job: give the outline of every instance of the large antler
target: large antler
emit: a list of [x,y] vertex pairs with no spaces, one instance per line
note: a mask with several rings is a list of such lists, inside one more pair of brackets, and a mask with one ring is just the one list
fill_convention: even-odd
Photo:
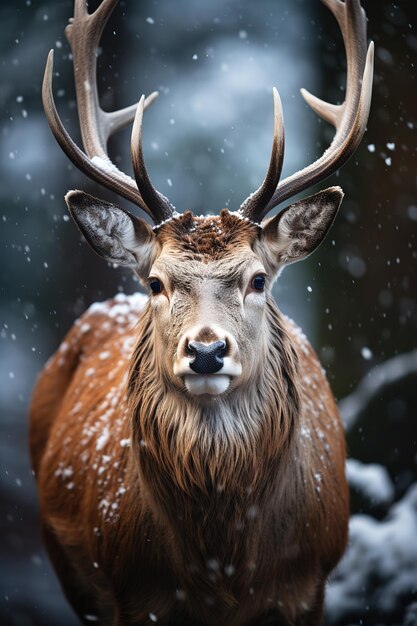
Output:
[[[336,133],[330,146],[321,157],[311,164],[280,182],[265,203],[265,198],[259,203],[250,202],[251,195],[241,206],[240,213],[255,222],[260,222],[270,210],[285,200],[328,177],[343,165],[355,151],[362,140],[369,114],[372,90],[373,68],[373,43],[371,42],[366,54],[366,15],[360,4],[360,0],[321,0],[335,16],[342,32],[347,59],[347,81],[345,101],[340,105],[334,105],[319,99],[304,89],[301,92],[305,100],[316,113],[336,128]],[[278,157],[273,153],[271,160]]]
[[[143,159],[139,165],[134,164],[136,182],[116,167],[109,157],[107,150],[108,139],[113,133],[134,120],[137,108],[137,104],[112,112],[105,112],[100,108],[96,77],[96,50],[104,28],[118,0],[104,0],[93,14],[89,14],[84,0],[75,0],[74,15],[65,31],[72,50],[77,104],[84,153],[74,142],[66,130],[58,114],[54,100],[52,88],[53,66],[53,50],[49,54],[45,71],[42,92],[43,104],[48,121],[54,135],[63,150],[79,169],[95,180],[136,204],[150,215],[154,221],[158,223],[173,216],[174,208],[167,199],[154,189],[148,177]],[[142,97],[140,107],[142,111],[154,101],[159,93],[153,92],[146,100]],[[132,134],[132,154],[136,152],[137,135]]]

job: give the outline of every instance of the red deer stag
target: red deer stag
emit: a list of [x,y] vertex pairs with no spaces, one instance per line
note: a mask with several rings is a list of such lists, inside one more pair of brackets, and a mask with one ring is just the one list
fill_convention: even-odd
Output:
[[[234,212],[223,209],[217,217],[196,217],[190,211],[180,214],[151,184],[142,153],[142,114],[155,95],[140,99],[139,105],[108,113],[100,108],[96,84],[96,48],[107,20],[118,0],[104,0],[93,14],[88,13],[83,0],[75,0],[75,15],[65,31],[72,49],[83,151],[69,137],[58,115],[52,93],[53,57],[49,54],[43,85],[43,102],[49,124],[62,149],[83,172],[143,208],[154,221],[153,227],[121,208],[80,191],[70,191],[65,198],[72,216],[91,247],[106,260],[131,267],[148,290],[150,296],[120,296],[91,308],[77,321],[42,373],[33,397],[30,438],[33,464],[39,486],[44,537],[51,558],[68,599],[82,622],[113,626],[149,624],[233,626],[270,624],[321,625],[325,581],[345,550],[348,521],[348,492],[344,473],[345,453],[344,435],[335,403],[319,361],[301,331],[279,311],[271,295],[271,285],[283,266],[306,257],[319,245],[333,222],[344,194],[335,186],[290,205],[275,217],[265,218],[270,209],[335,172],[356,151],[364,133],[370,106],[373,65],[372,43],[366,53],[366,18],[358,0],[324,0],[342,30],[347,57],[346,101],[340,105],[329,104],[303,90],[308,105],[337,130],[327,151],[308,167],[279,182],[284,152],[284,128],[280,98],[274,88],[274,129],[272,155],[264,183]],[[135,181],[116,167],[107,155],[107,140],[112,133],[133,120],[131,151]]]

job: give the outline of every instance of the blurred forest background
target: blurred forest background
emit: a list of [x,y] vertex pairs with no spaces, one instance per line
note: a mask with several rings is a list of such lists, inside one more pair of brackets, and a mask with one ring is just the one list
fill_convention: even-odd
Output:
[[[352,488],[351,548],[328,589],[327,624],[417,624],[417,309],[416,264],[417,3],[413,0],[362,0],[369,19],[368,36],[377,44],[373,102],[366,137],[352,160],[328,184],[340,184],[347,193],[336,223],[320,250],[303,263],[286,269],[274,292],[280,308],[300,324],[322,359],[347,426],[350,455],[348,473]],[[326,100],[342,102],[345,79],[345,55],[335,19],[319,0],[140,0],[121,0],[103,37],[98,76],[103,109],[120,108],[157,89],[160,97],[145,114],[144,149],[152,181],[179,209],[190,208],[198,214],[237,206],[262,181],[269,159],[272,136],[272,85],[278,87],[283,102],[287,142],[284,177],[315,159],[329,145],[334,131],[315,117],[298,93],[302,85]],[[127,271],[110,268],[91,252],[69,219],[63,198],[68,189],[80,188],[105,199],[120,201],[82,176],[65,157],[52,136],[41,108],[40,91],[48,49],[55,47],[54,89],[60,114],[75,138],[79,136],[69,47],[62,32],[72,13],[72,0],[3,0],[0,7],[2,81],[0,87],[1,114],[0,307],[0,537],[0,623],[5,626],[75,626],[76,620],[68,608],[41,545],[37,515],[37,498],[27,453],[27,410],[36,376],[75,319],[90,303],[139,288]],[[123,130],[111,143],[111,155],[129,171],[129,130]]]

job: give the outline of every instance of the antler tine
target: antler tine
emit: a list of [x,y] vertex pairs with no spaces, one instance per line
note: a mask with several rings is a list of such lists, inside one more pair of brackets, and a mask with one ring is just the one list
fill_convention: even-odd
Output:
[[317,161],[282,181],[267,207],[266,213],[279,204],[290,197],[323,180],[343,166],[356,150],[362,140],[369,114],[372,91],[374,48],[372,41],[368,49],[366,64],[358,103],[355,117],[346,134],[337,133],[331,145]]
[[[74,7],[74,16],[66,28],[65,33],[72,50],[77,101],[78,108],[80,112],[80,125],[83,144],[87,154],[91,158],[97,156],[103,159],[108,160],[106,148],[108,137],[118,129],[113,122],[113,129],[111,129],[107,113],[100,108],[96,77],[96,49],[106,23],[111,13],[117,4],[117,0],[104,0],[93,14],[89,14],[87,8],[85,0],[75,0]],[[91,132],[90,128],[96,128],[96,133]]]
[[88,15],[88,11],[86,1],[84,0],[75,0],[74,5],[74,18],[72,19],[78,19]]
[[[138,103],[134,103],[134,104],[116,111],[108,112],[102,111],[108,121],[108,125],[111,135],[120,129],[134,121]],[[153,91],[149,96],[145,98],[144,107],[146,109],[154,102],[159,95],[157,91]]]
[[48,55],[42,87],[42,97],[43,105],[48,122],[55,137],[61,148],[72,162],[81,170],[97,182],[106,186],[137,205],[145,211],[153,218],[153,216],[143,200],[133,180],[115,167],[110,161],[105,163],[106,167],[99,167],[96,162],[90,159],[74,142],[66,130],[58,114],[53,95],[52,83],[53,69],[53,49]]
[[274,86],[273,90],[274,106],[274,130],[272,150],[267,174],[263,182],[256,192],[250,195],[241,205],[239,211],[243,216],[255,222],[260,222],[264,214],[267,205],[277,187],[282,169],[284,154],[285,142],[283,113],[281,100],[277,90]]
[[132,130],[131,141],[131,154],[134,173],[136,181],[139,191],[147,206],[151,208],[154,216],[161,222],[171,217],[174,213],[175,209],[168,199],[155,189],[150,180],[145,164],[142,145],[142,127],[145,98],[143,94],[138,105]]
[[337,20],[342,33],[347,59],[347,80],[345,101],[339,106],[324,101],[311,94],[305,88],[300,91],[311,108],[320,116],[335,127],[336,133],[330,146],[321,157],[311,164],[280,182],[265,210],[263,215],[288,198],[327,178],[344,164],[356,150],[362,140],[369,114],[372,88],[373,68],[373,45],[372,41],[366,53],[366,15],[358,0],[321,0],[330,9]]
[[347,0],[343,3],[339,0],[322,0],[323,4],[333,13],[340,27],[347,55],[347,81],[345,102],[340,105],[333,105],[315,97],[306,90],[302,91],[303,98],[307,96],[306,101],[322,118],[331,123],[331,113],[335,114],[336,124],[340,123],[348,105],[351,105],[350,115],[346,115],[345,123],[352,121],[355,115],[355,105],[359,100],[360,91],[358,87],[362,79],[366,60],[366,15],[360,4],[360,0]]
[[[133,121],[137,104],[112,112],[106,112],[101,109],[98,96],[96,74],[96,50],[104,28],[118,0],[103,0],[94,13],[89,14],[87,10],[85,0],[75,0],[74,16],[64,31],[70,44],[73,56],[75,83],[78,108],[80,112],[80,125],[83,144],[87,155],[91,158],[97,156],[104,159],[108,159],[107,148],[107,142],[110,136],[124,126]],[[150,105],[159,93],[153,92],[146,101],[146,106]]]
[[[45,70],[42,94],[45,111],[52,130],[60,146],[71,160],[90,177],[133,202],[148,213],[156,223],[168,216],[159,211],[155,214],[142,197],[133,179],[118,169],[108,156],[107,143],[109,136],[134,119],[137,105],[133,105],[113,112],[105,112],[100,108],[96,78],[96,50],[105,25],[118,0],[103,0],[94,13],[89,14],[84,0],[75,0],[74,15],[65,31],[72,50],[78,111],[83,145],[85,152],[78,147],[68,134],[58,115],[53,96],[52,86],[53,72],[53,51],[49,55]],[[157,92],[153,92],[142,104],[142,108],[150,105],[157,96]]]

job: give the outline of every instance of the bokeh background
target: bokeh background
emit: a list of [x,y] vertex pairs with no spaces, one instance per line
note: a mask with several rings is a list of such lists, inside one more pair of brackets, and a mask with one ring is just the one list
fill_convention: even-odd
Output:
[[[328,589],[327,624],[417,624],[417,331],[416,259],[417,7],[415,0],[362,0],[369,19],[368,34],[376,43],[376,62],[372,110],[365,139],[354,157],[328,184],[341,184],[347,196],[328,239],[309,260],[286,269],[274,292],[280,307],[301,325],[323,361],[346,422],[352,460],[347,468],[352,488],[351,548]],[[144,145],[148,167],[155,185],[181,210],[189,207],[197,213],[216,212],[225,206],[235,210],[264,177],[269,158],[272,135],[272,86],[278,87],[283,101],[287,142],[284,177],[318,157],[332,140],[332,129],[315,117],[299,95],[301,85],[331,102],[341,102],[345,80],[345,56],[336,21],[319,0],[140,0],[126,0],[117,7],[103,37],[98,60],[98,79],[103,109],[120,108],[157,89],[161,96],[145,114]],[[40,542],[36,493],[27,453],[27,410],[36,376],[74,320],[90,303],[139,288],[127,271],[110,268],[91,252],[69,219],[62,196],[73,187],[127,205],[81,175],[60,151],[46,123],[40,100],[41,80],[48,49],[55,47],[54,91],[61,116],[74,136],[79,138],[70,54],[63,30],[72,12],[72,0],[2,0],[0,7],[1,86],[0,335],[0,538],[0,624],[17,626],[50,625],[74,626],[77,622],[65,602]],[[122,168],[130,170],[129,130],[124,130],[110,144],[111,155]]]

